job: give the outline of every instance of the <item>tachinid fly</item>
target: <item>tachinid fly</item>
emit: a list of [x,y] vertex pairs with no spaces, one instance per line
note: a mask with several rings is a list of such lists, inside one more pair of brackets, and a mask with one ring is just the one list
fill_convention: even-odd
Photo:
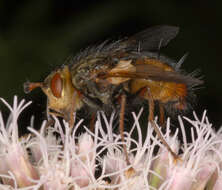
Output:
[[164,124],[164,112],[169,108],[176,111],[184,111],[188,109],[190,100],[194,97],[194,88],[203,83],[200,79],[195,78],[194,74],[185,74],[180,70],[180,66],[184,59],[184,57],[177,63],[166,57],[158,54],[160,47],[165,47],[177,34],[180,28],[172,26],[156,26],[147,29],[131,37],[121,40],[113,42],[105,42],[95,47],[89,48],[84,51],[70,60],[60,68],[54,71],[42,82],[35,83],[25,82],[24,89],[27,93],[40,86],[48,98],[47,110],[51,114],[55,114],[62,117],[69,122],[72,127],[74,123],[74,113],[86,105],[94,110],[101,110],[104,106],[113,109],[120,109],[120,120],[119,124],[121,135],[123,141],[124,117],[125,107],[128,99],[139,98],[146,101],[149,105],[149,120],[154,127],[157,133],[170,152],[176,157],[176,156],[162,137],[158,131],[158,129],[153,121],[154,117],[154,104],[159,104],[159,115],[160,125]]

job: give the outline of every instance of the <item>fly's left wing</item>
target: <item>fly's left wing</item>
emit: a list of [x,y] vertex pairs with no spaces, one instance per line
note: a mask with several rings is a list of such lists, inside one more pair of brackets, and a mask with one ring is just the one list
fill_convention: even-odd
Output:
[[102,73],[97,76],[99,80],[100,79],[106,80],[112,84],[119,84],[127,81],[131,79],[146,79],[156,81],[172,82],[185,84],[193,86],[199,85],[203,83],[204,82],[200,80],[189,75],[184,75],[180,73],[173,70],[165,70],[161,67],[157,66],[153,64],[142,63],[140,64],[131,64],[132,60],[127,60],[129,61],[123,60],[125,61],[121,61],[112,69]]

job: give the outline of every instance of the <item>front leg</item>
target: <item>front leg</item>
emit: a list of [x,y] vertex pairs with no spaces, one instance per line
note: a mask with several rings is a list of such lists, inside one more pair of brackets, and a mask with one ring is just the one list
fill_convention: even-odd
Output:
[[72,98],[72,102],[70,112],[68,118],[69,116],[69,126],[72,130],[73,126],[74,128],[75,118],[76,120],[75,115],[76,105],[77,95],[77,91],[74,91],[73,94]]

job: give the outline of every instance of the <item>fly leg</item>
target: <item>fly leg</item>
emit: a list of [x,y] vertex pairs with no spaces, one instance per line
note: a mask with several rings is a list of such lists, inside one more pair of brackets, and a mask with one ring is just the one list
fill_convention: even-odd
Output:
[[69,127],[72,129],[74,127],[75,119],[75,113],[74,115],[76,108],[76,103],[77,95],[77,91],[74,91],[73,93],[71,107],[69,114],[68,118],[69,116]]
[[55,122],[54,119],[53,120],[51,115],[55,115],[56,117],[56,113],[50,112],[48,105],[48,98],[47,100],[47,110],[46,108],[47,122],[45,128],[45,129],[52,125],[54,125]]
[[91,117],[90,124],[90,131],[93,132],[94,132],[95,128],[95,123],[96,115],[94,112]]
[[158,102],[159,106],[159,112],[160,116],[159,117],[160,126],[164,128],[165,128],[165,121],[164,108],[162,103],[160,102]]
[[[122,143],[123,141],[124,143],[124,117],[126,102],[126,96],[127,95],[123,94],[121,95],[120,96],[120,106],[121,104],[119,119],[119,129]],[[126,158],[127,165],[130,165],[130,163],[127,150],[126,144],[123,144],[123,148]]]
[[49,127],[50,126],[54,125],[55,123],[56,122],[52,119],[49,119],[46,124],[45,129]]
[[[121,105],[120,112],[119,129],[121,137],[122,144],[123,143],[124,143],[124,116],[125,112],[126,100],[126,96],[127,95],[123,94],[121,96],[120,94],[120,99]],[[125,175],[128,179],[129,178],[133,175],[135,174],[135,170],[131,167],[126,171],[125,170]],[[123,148],[125,154],[127,166],[128,165],[129,167],[130,163],[129,158],[126,145],[127,144],[123,144]]]
[[152,126],[157,134],[162,143],[163,143],[168,150],[174,158],[174,159],[176,162],[179,158],[177,154],[172,150],[164,138],[160,131],[160,130],[154,121],[154,101],[151,93],[149,89],[147,89],[148,100],[149,106],[149,113],[148,120],[152,125]]

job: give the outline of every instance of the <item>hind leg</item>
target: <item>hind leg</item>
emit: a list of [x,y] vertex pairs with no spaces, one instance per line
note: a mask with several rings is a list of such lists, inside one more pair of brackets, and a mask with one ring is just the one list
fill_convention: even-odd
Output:
[[151,93],[149,89],[147,87],[147,93],[148,97],[147,95],[149,106],[149,113],[148,120],[151,124],[158,136],[158,137],[168,150],[174,158],[176,162],[178,160],[178,156],[170,147],[164,138],[159,128],[154,121],[154,101]]

